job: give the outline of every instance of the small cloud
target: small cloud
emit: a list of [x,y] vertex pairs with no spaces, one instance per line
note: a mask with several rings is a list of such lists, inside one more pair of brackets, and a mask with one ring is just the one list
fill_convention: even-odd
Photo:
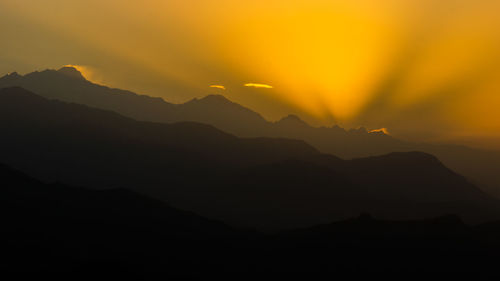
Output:
[[263,88],[271,89],[274,87],[266,84],[252,83],[247,83],[243,85],[246,87]]
[[226,87],[222,85],[211,85],[208,87],[215,88],[225,90],[226,90]]
[[390,135],[390,134],[387,128],[381,128],[379,129],[375,129],[368,132],[371,133],[382,133],[386,135]]

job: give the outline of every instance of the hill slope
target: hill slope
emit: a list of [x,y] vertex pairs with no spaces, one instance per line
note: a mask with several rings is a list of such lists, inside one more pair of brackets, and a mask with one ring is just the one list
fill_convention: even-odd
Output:
[[384,154],[397,151],[421,151],[435,155],[447,166],[466,177],[491,194],[500,195],[500,152],[478,150],[460,146],[420,144],[398,140],[381,132],[371,133],[362,128],[348,131],[338,127],[312,127],[295,116],[288,116],[277,122],[268,122],[257,113],[230,101],[221,96],[210,96],[200,99],[195,99],[184,104],[173,104],[159,98],[154,98],[122,90],[97,85],[85,80],[75,68],[66,67],[59,70],[47,70],[28,74],[23,76],[15,73],[0,78],[0,87],[20,86],[47,98],[82,104],[102,109],[114,111],[137,120],[168,123],[184,121],[191,121],[209,124],[229,133],[244,137],[280,137],[304,140],[325,153],[330,153],[346,159]]
[[273,229],[319,223],[348,217],[367,211],[383,217],[396,218],[426,217],[449,212],[463,214],[467,218],[486,219],[495,214],[494,201],[458,175],[446,168],[434,157],[421,153],[400,153],[365,159],[345,160],[329,155],[323,155],[302,141],[264,138],[247,139],[234,137],[207,125],[192,123],[163,124],[136,121],[112,112],[95,109],[80,105],[48,100],[20,88],[0,89],[0,160],[41,179],[102,188],[124,187],[165,200],[177,207],[236,224]]
[[[169,273],[187,273],[191,261],[198,261],[197,272],[212,271],[217,264],[217,257],[204,256],[205,252],[228,250],[235,239],[241,239],[247,235],[244,231],[234,229],[220,222],[204,218],[192,213],[175,209],[162,202],[122,189],[99,191],[59,184],[44,184],[4,165],[0,164],[0,199],[3,215],[0,236],[2,243],[2,251],[0,255],[0,269],[3,273],[7,271],[30,272],[69,272],[76,271],[90,275],[96,271],[127,275],[152,270],[160,270]],[[196,257],[191,256],[185,251],[198,252]]]
[[370,275],[374,272],[441,272],[454,273],[471,272],[484,275],[495,274],[495,266],[499,256],[499,222],[493,222],[473,227],[465,224],[457,217],[451,215],[432,219],[413,221],[388,221],[375,219],[366,214],[356,218],[270,235],[234,229],[219,222],[203,218],[191,213],[174,209],[163,203],[126,190],[98,191],[58,184],[44,184],[0,163],[1,209],[5,212],[0,233],[2,248],[0,255],[0,270],[4,273],[66,272],[90,277],[99,274],[110,274],[114,277],[136,277],[155,276],[159,273],[166,277],[217,276],[226,273],[260,274],[270,272],[284,274],[295,274],[299,272],[340,274],[353,272]]

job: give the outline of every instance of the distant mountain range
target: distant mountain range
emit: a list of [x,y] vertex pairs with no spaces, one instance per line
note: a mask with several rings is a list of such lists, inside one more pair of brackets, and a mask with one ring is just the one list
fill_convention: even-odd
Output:
[[75,68],[65,67],[59,70],[48,70],[22,75],[13,73],[0,78],[0,88],[16,86],[22,87],[46,98],[82,104],[101,109],[114,111],[137,120],[155,122],[169,123],[190,121],[208,124],[231,134],[242,137],[279,137],[303,140],[312,145],[323,153],[329,153],[347,159],[385,154],[393,152],[421,151],[435,155],[447,166],[458,173],[462,174],[489,193],[500,196],[500,152],[475,149],[453,145],[438,145],[406,142],[380,132],[370,133],[364,129],[346,130],[337,126],[331,127],[312,127],[296,116],[290,115],[276,122],[269,122],[256,112],[230,101],[219,95],[213,95],[200,99],[195,99],[183,104],[171,104],[160,98],[155,98],[126,91],[97,85],[87,81]]
[[127,188],[168,202],[173,206],[236,225],[272,230],[312,225],[355,216],[363,212],[368,212],[380,218],[404,219],[429,217],[450,213],[459,214],[469,221],[483,221],[500,216],[498,202],[482,192],[462,177],[447,168],[434,156],[420,152],[392,153],[387,155],[351,160],[345,160],[319,152],[311,146],[302,141],[277,138],[237,138],[208,125],[186,122],[172,124],[137,121],[116,113],[77,104],[45,99],[20,87],[0,89],[0,161],[47,182],[61,181],[65,183],[103,188]]

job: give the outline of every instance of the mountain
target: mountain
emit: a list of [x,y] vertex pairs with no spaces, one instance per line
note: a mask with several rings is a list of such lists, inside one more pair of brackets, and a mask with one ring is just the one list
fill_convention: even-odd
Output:
[[160,98],[153,98],[148,96],[140,95],[128,91],[116,89],[112,89],[92,83],[82,78],[84,76],[74,68],[70,67],[64,67],[59,70],[46,70],[27,74],[23,76],[16,73],[10,74],[0,78],[0,88],[8,87],[19,86],[34,92],[46,98],[78,103],[102,109],[112,110],[131,117],[142,120],[155,121],[164,118],[168,118],[169,111],[176,106],[166,102]]
[[299,116],[293,115],[291,114],[281,119],[275,123],[276,127],[294,129],[301,128],[305,128],[309,127],[309,125],[298,117]]
[[46,184],[0,163],[0,190],[3,215],[1,235],[0,269],[3,274],[16,272],[16,274],[62,272],[83,276],[110,275],[117,277],[147,277],[161,274],[168,277],[216,276],[238,273],[250,274],[277,273],[283,275],[301,273],[350,273],[354,271],[369,275],[373,272],[435,272],[493,274],[499,255],[500,224],[496,221],[474,226],[466,225],[458,216],[450,215],[422,220],[394,221],[376,219],[367,214],[345,220],[272,234],[266,234],[230,227],[220,222],[173,208],[164,203],[124,189],[96,190],[60,184]]
[[199,99],[195,99],[184,104],[171,104],[160,98],[155,98],[94,84],[82,78],[75,68],[65,67],[59,70],[47,70],[28,74],[23,76],[13,73],[0,78],[0,88],[16,86],[22,87],[47,98],[82,104],[101,109],[111,110],[137,120],[167,123],[189,121],[198,122],[212,125],[226,132],[242,137],[278,137],[304,140],[323,152],[333,154],[346,159],[386,154],[392,152],[422,151],[437,156],[445,165],[458,173],[462,174],[488,192],[500,196],[500,152],[473,149],[461,146],[415,143],[399,140],[382,132],[369,132],[363,128],[348,131],[337,126],[329,127],[312,127],[296,116],[288,116],[277,122],[269,122],[256,112],[230,101],[218,94]]
[[87,80],[86,79],[76,68],[69,66],[65,66],[58,70],[58,73],[65,75],[71,78],[83,81]]
[[207,235],[217,235],[232,234],[234,230],[230,227],[220,222],[204,218],[193,213],[179,210],[171,207],[164,202],[149,198],[129,190],[123,189],[95,190],[56,183],[46,184],[0,163],[0,176],[2,199],[2,209],[11,211],[11,216],[5,217],[4,223],[11,223],[21,227],[27,222],[40,224],[39,218],[64,221],[68,224],[70,220],[86,219],[87,223],[104,224],[126,224],[128,219],[134,219],[136,224],[141,221],[158,222],[162,225],[163,231],[168,230],[171,234],[184,235],[191,233]]
[[[12,87],[16,86],[25,88],[46,98],[87,105],[96,108],[114,111],[137,120],[168,123],[186,121],[192,121],[219,125],[219,127],[244,134],[248,131],[252,131],[255,125],[266,127],[269,123],[258,114],[231,101],[220,95],[213,95],[200,99],[194,99],[183,104],[175,104],[169,103],[162,99],[136,94],[129,91],[114,89],[92,83],[84,79],[82,74],[72,67],[64,67],[58,70],[47,70],[27,74],[23,76],[16,73],[7,75],[0,79],[0,88]],[[259,128],[253,135],[258,135]],[[231,119],[237,118],[237,123]]]
[[143,277],[160,273],[164,276],[172,277],[207,276],[238,273],[257,274],[264,272],[286,274],[309,273],[348,273],[356,270],[364,273],[377,272],[471,272],[491,275],[499,256],[500,223],[495,221],[475,226],[466,225],[459,217],[452,215],[422,220],[391,221],[376,219],[367,214],[345,220],[267,235],[253,231],[229,227],[223,223],[173,208],[165,203],[125,189],[97,190],[59,184],[46,184],[0,163],[1,208],[4,214],[0,234],[2,249],[0,256],[0,270],[4,273],[66,272],[83,276],[108,275],[130,277]]
[[[399,275],[414,274],[445,273],[449,276],[462,273],[472,273],[476,276],[496,276],[498,272],[491,272],[488,268],[494,268],[493,258],[499,257],[495,250],[498,246],[495,241],[498,237],[498,223],[492,223],[491,228],[487,225],[471,226],[464,224],[459,217],[451,215],[421,220],[396,221],[376,219],[367,214],[346,220],[307,228],[294,230],[283,233],[272,242],[277,244],[276,248],[281,248],[289,252],[269,257],[273,261],[278,257],[283,258],[278,264],[283,266],[282,271],[286,268],[314,268],[317,273],[325,271],[331,274],[337,274],[341,272],[348,272],[356,276],[359,271],[372,277],[374,273],[387,272],[393,272]],[[297,256],[308,256],[306,260],[298,259]]]
[[[200,99],[194,99],[183,104],[178,105],[174,111],[174,120],[154,120],[159,122],[180,121],[191,121],[209,124],[228,132],[241,136],[251,136],[253,137],[266,136],[259,133],[269,127],[269,123],[260,115],[255,112],[236,103],[230,101],[221,95],[210,95]],[[234,122],[233,118],[237,118],[238,122]]]
[[483,221],[498,216],[498,203],[457,174],[447,168],[433,156],[418,152],[398,153],[364,159],[346,160],[321,153],[302,141],[274,138],[237,138],[208,125],[187,122],[171,124],[137,121],[112,112],[44,98],[21,88],[0,89],[0,161],[47,182],[59,181],[70,184],[88,186],[101,189],[126,188],[169,202],[172,206],[237,225],[271,230],[310,225],[351,217],[366,211],[383,218],[396,218],[400,219],[428,217],[448,213],[456,213],[471,221]]
[[[85,274],[104,272],[116,274],[133,275],[145,271],[161,271],[167,274],[185,274],[193,262],[197,262],[197,272],[212,271],[218,267],[217,258],[229,253],[232,244],[247,237],[251,232],[235,229],[217,221],[204,218],[193,213],[172,208],[162,201],[155,200],[125,189],[117,189],[101,191],[60,184],[45,184],[5,165],[0,165],[0,190],[2,207],[2,228],[0,235],[2,242],[2,251],[0,255],[0,271],[5,272],[78,272]],[[206,252],[221,253],[209,256]],[[197,254],[192,257],[189,252]]]

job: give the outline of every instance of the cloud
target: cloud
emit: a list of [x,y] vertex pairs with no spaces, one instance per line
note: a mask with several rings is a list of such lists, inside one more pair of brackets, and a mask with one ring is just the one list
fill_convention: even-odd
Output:
[[387,135],[391,135],[390,134],[387,128],[381,128],[379,129],[375,129],[368,132],[371,133],[383,133]]
[[208,87],[220,89],[222,90],[226,90],[226,87],[222,85],[211,85]]
[[271,89],[274,87],[266,84],[252,83],[247,83],[243,85],[246,87],[263,88]]

